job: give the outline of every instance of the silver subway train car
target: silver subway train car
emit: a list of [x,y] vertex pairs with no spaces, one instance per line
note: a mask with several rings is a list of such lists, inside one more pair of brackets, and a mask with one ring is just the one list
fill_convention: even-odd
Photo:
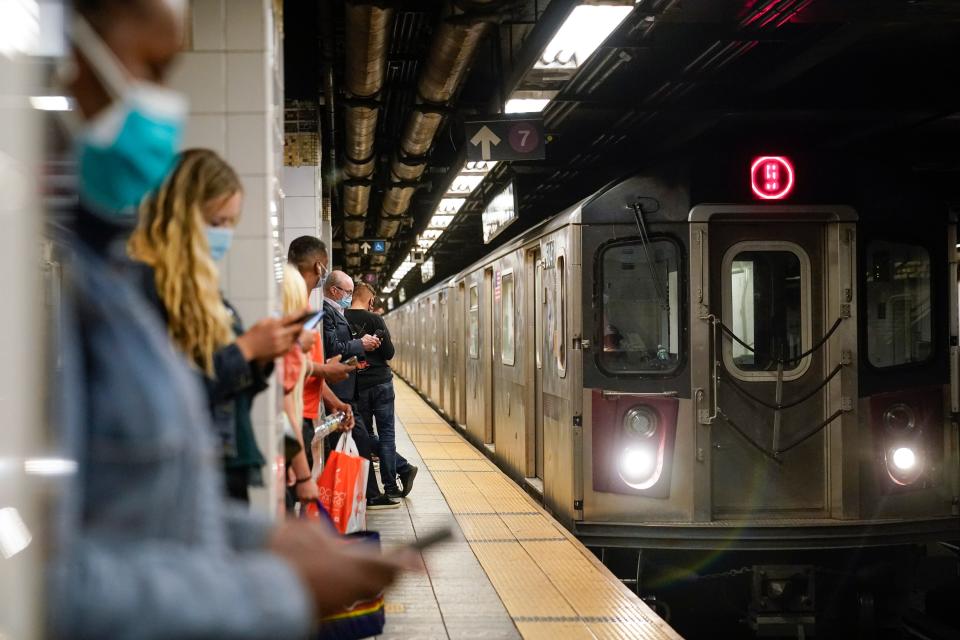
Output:
[[[645,557],[674,557],[679,567],[739,555],[747,566],[770,566],[756,575],[777,576],[784,563],[814,568],[833,551],[857,547],[885,548],[960,538],[957,415],[960,405],[957,338],[956,224],[943,203],[888,169],[852,171],[803,154],[795,158],[744,155],[733,158],[707,156],[690,165],[654,171],[616,182],[500,247],[484,259],[401,305],[386,317],[397,348],[396,370],[494,461],[533,493],[584,542],[597,548],[641,548]],[[771,586],[755,576],[751,606],[757,627],[764,607],[781,617],[788,606],[763,595]],[[813,582],[798,589],[796,611],[813,610]]]

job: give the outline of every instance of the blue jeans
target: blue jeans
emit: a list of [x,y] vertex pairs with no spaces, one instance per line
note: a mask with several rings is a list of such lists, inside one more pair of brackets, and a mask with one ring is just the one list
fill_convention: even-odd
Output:
[[386,491],[396,491],[398,487],[396,482],[397,474],[405,472],[409,466],[408,461],[396,451],[395,432],[394,388],[391,381],[358,392],[357,404],[363,422],[368,428],[372,428],[374,417],[376,421],[376,428],[379,438],[380,475]]

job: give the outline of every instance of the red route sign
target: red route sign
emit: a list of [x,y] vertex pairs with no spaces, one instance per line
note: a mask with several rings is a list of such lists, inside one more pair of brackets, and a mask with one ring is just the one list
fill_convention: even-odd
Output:
[[793,189],[795,181],[795,175],[793,166],[789,159],[783,156],[762,156],[755,159],[751,166],[751,189],[755,196],[764,200],[780,200],[786,198]]

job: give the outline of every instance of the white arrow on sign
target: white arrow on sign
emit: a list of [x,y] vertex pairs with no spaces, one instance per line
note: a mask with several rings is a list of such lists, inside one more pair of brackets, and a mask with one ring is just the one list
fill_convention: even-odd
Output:
[[470,140],[471,144],[475,146],[481,145],[481,156],[482,160],[491,160],[491,146],[498,146],[501,140],[490,128],[484,125],[478,131]]
[[371,246],[369,243],[365,242],[360,247],[362,251],[365,255],[369,253]]

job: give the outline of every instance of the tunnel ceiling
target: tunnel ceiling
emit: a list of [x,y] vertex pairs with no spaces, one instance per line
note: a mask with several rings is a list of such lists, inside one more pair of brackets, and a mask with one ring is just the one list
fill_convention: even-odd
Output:
[[[435,279],[422,284],[419,269],[412,270],[402,283],[408,296],[469,264],[491,248],[481,241],[480,214],[487,201],[512,179],[517,186],[520,220],[492,244],[499,244],[627,172],[699,141],[734,137],[745,131],[774,137],[788,130],[826,149],[890,148],[922,170],[957,172],[960,129],[960,3],[953,0],[644,0],[562,88],[542,114],[549,139],[545,161],[501,163],[489,173],[430,251],[436,266]],[[477,114],[496,113],[571,6],[571,1],[466,1],[459,3],[415,0],[366,3],[284,3],[286,98],[317,102],[324,176],[330,185],[336,264],[346,265],[352,275],[378,274],[382,286],[411,250],[464,159],[463,121]],[[347,144],[356,152],[357,134],[347,131],[363,107],[376,113],[369,158],[349,158]],[[391,231],[389,250],[381,265],[358,253],[358,237],[381,237]],[[382,46],[382,83],[368,82],[378,60]],[[356,216],[358,184],[363,186],[365,216]],[[366,97],[351,94],[364,88],[376,90]],[[332,121],[324,111],[329,101],[333,104]]]

